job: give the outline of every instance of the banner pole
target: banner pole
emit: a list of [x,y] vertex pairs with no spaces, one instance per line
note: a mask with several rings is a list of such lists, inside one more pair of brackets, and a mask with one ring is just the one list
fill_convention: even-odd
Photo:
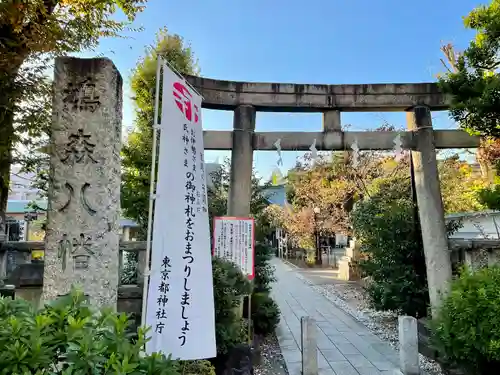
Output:
[[252,278],[250,282],[250,292],[248,296],[248,343],[251,347],[253,345],[252,324],[253,326],[252,315],[252,295],[254,290],[255,272],[255,221],[256,220],[252,219],[252,239],[251,237],[252,245]]
[[253,343],[252,330],[252,322],[253,324],[252,317],[252,307],[251,309],[252,302],[253,282],[252,280],[251,283],[251,288],[250,293],[248,296],[248,307],[247,305],[248,311],[248,344],[251,346]]
[[146,321],[147,307],[147,303],[149,287],[150,271],[151,271],[150,264],[150,259],[152,235],[152,228],[153,210],[155,197],[156,177],[157,140],[157,138],[159,127],[158,121],[159,109],[159,97],[161,73],[161,69],[163,61],[161,57],[157,55],[156,86],[155,90],[154,111],[153,131],[152,152],[152,159],[150,183],[150,191],[148,217],[147,240],[144,269],[143,280],[143,284],[141,326],[145,327]]

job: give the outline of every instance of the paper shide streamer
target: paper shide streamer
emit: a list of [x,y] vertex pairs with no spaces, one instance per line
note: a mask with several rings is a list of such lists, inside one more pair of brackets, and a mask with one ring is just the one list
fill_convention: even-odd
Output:
[[401,136],[399,133],[395,138],[393,142],[394,144],[395,159],[396,161],[400,161],[403,156],[403,153]]
[[278,157],[277,164],[277,165],[274,169],[271,176],[272,185],[276,186],[281,184],[282,182],[282,176],[281,172],[279,168],[280,165],[283,166],[281,143],[281,139],[279,139],[273,144],[276,149]]
[[354,151],[352,159],[352,163],[355,168],[359,165],[359,153],[360,149],[359,148],[357,139],[355,139],[351,146],[351,149]]
[[279,139],[274,143],[274,147],[275,147],[277,151],[278,157],[277,165],[279,166],[279,165],[283,166],[282,156],[281,151],[282,151],[281,146],[281,139]]
[[317,160],[318,155],[318,151],[316,147],[316,143],[317,141],[315,138],[309,149],[311,152],[311,157],[314,162]]
[[283,182],[283,176],[279,168],[276,167],[273,171],[271,176],[272,184],[273,186],[277,186],[282,184]]

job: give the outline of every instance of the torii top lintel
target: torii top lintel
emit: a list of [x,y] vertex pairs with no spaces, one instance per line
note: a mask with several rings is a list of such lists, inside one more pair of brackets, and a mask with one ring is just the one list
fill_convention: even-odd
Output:
[[320,112],[328,110],[338,110],[348,112],[359,111],[390,112],[407,110],[418,105],[428,106],[432,110],[444,110],[448,109],[446,96],[439,89],[437,83],[408,83],[386,84],[347,84],[337,85],[315,84],[267,83],[244,82],[220,80],[191,76],[186,76],[188,82],[198,90],[204,98],[203,108],[228,110],[233,109],[239,105],[253,105],[258,111],[271,112]]

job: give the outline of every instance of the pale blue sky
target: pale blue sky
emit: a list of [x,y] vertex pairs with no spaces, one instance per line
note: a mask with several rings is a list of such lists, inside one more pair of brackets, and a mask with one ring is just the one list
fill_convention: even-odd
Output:
[[[434,81],[436,73],[444,71],[439,62],[441,55],[439,48],[442,42],[450,42],[461,48],[465,47],[473,35],[463,28],[462,17],[481,2],[474,0],[423,0],[417,1],[371,0],[193,0],[189,1],[149,0],[146,10],[138,17],[137,24],[144,27],[144,32],[131,34],[132,39],[109,39],[102,42],[99,51],[113,60],[124,77],[125,83],[124,126],[133,125],[133,104],[129,98],[130,94],[128,82],[130,71],[143,53],[146,45],[154,43],[156,31],[165,25],[170,32],[179,34],[191,45],[199,62],[202,76],[232,80],[335,84],[362,83],[393,83]],[[256,128],[261,131],[319,131],[321,127],[321,114],[286,114],[258,113]],[[342,123],[352,125],[351,129],[361,130],[378,127],[384,120],[399,127],[405,127],[405,113],[344,113]],[[232,128],[232,112],[203,110],[204,129],[228,130]],[[276,165],[277,155],[273,152],[254,152],[254,164],[261,175],[267,178]],[[435,128],[451,128],[455,126],[444,112],[435,112],[434,122]],[[284,171],[294,165],[296,157],[303,153],[292,151],[284,153]],[[211,151],[206,153],[206,161],[214,161],[219,155],[221,159],[229,153]]]

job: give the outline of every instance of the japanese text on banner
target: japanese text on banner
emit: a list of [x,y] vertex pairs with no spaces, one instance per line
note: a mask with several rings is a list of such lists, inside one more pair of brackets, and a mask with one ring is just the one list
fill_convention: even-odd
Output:
[[203,136],[201,116],[201,98],[168,68],[164,66],[162,116],[158,165],[158,175],[153,226],[152,256],[150,281],[147,302],[146,324],[153,328],[150,332],[151,338],[146,347],[147,353],[160,352],[184,360],[211,358],[216,356],[214,307],[211,264],[209,226],[206,204],[206,178],[202,159],[203,147]]

